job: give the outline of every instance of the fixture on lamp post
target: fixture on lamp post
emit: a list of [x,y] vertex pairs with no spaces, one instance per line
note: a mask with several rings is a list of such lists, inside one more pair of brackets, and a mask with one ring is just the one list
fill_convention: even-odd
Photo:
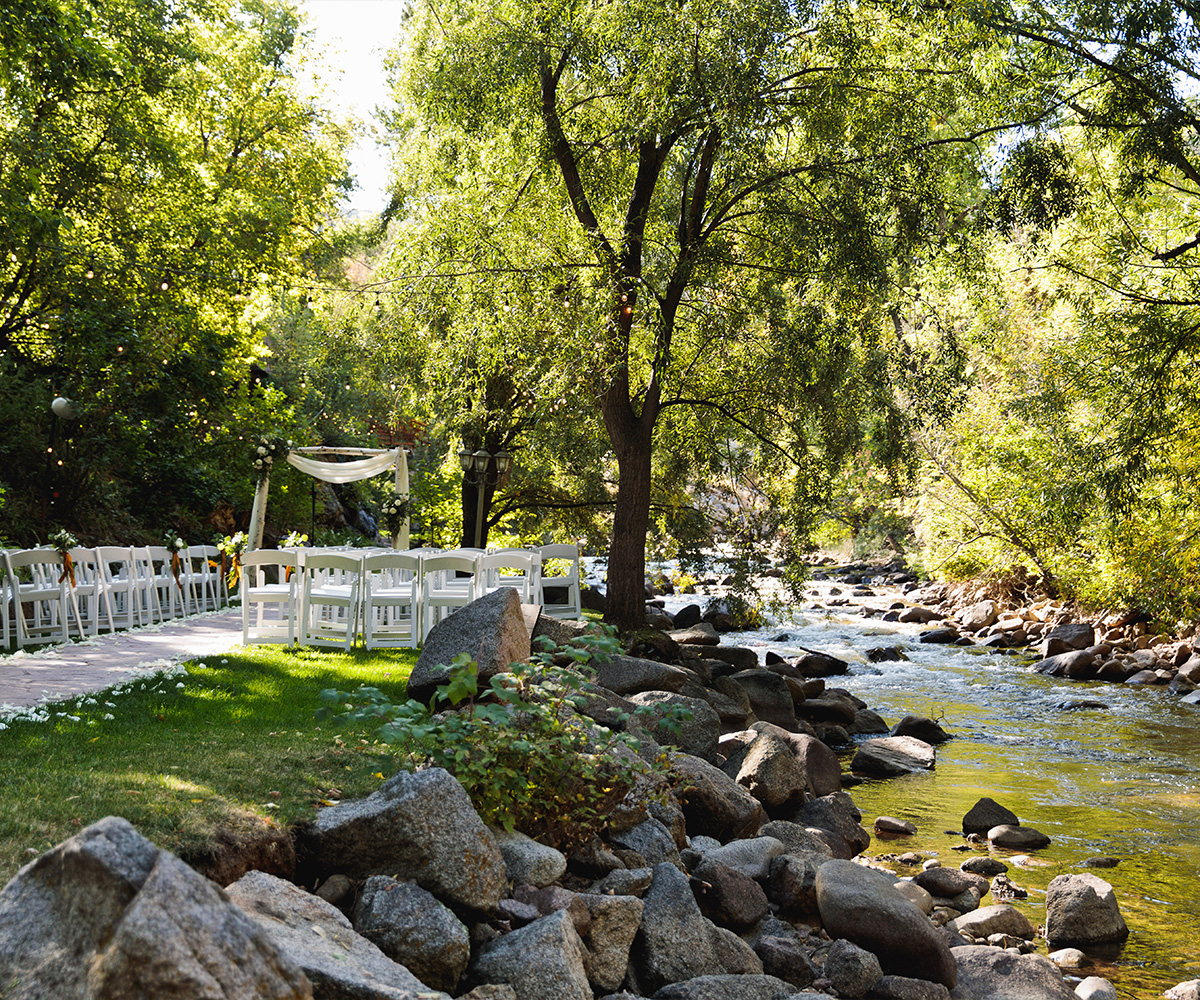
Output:
[[[494,486],[501,482],[511,467],[512,457],[510,453],[502,449],[493,453],[481,448],[473,452],[465,447],[458,451],[458,456],[464,475],[464,482],[477,486],[477,497],[474,536],[475,548],[482,548],[482,537],[484,497],[487,486]],[[489,467],[494,460],[494,472],[489,472]]]

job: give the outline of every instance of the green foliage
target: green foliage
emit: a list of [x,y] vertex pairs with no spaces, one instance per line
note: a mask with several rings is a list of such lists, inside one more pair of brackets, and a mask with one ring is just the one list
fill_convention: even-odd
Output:
[[[435,765],[450,771],[464,786],[484,821],[565,847],[585,841],[597,830],[607,814],[650,769],[638,756],[639,742],[627,733],[611,731],[580,714],[592,689],[590,659],[618,652],[619,645],[611,635],[573,642],[555,654],[547,646],[527,663],[511,665],[510,672],[495,675],[481,688],[476,663],[462,653],[450,665],[449,678],[427,706],[411,699],[399,704],[375,688],[361,687],[352,694],[335,690],[323,691],[318,718],[374,727],[380,742],[393,748],[400,766]],[[664,720],[676,726],[686,712]],[[447,703],[453,708],[437,713],[437,705]],[[631,717],[621,714],[620,724],[629,725]],[[565,658],[570,666],[555,665]]]

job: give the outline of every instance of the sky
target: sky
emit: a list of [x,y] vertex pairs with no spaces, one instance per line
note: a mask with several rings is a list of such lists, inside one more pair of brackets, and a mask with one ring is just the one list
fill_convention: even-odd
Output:
[[[406,0],[303,0],[302,5],[308,15],[307,26],[313,33],[313,47],[324,63],[321,74],[327,87],[325,97],[340,113],[352,113],[369,127],[373,124],[372,112],[377,105],[385,103],[387,95],[383,61],[386,50],[394,44]],[[385,150],[378,148],[370,134],[365,134],[350,152],[351,171],[359,185],[346,202],[346,209],[375,214],[385,208],[388,163]]]

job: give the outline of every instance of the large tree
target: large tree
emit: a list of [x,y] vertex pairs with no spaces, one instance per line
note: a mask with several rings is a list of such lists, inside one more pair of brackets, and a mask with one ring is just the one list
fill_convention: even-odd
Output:
[[[249,433],[277,400],[255,380],[252,364],[259,349],[247,304],[254,290],[298,273],[321,233],[345,176],[341,132],[296,84],[299,21],[295,9],[259,0],[105,0],[16,0],[0,9],[0,382],[6,430],[0,449],[15,533],[27,541],[61,522],[85,527],[94,535],[125,535],[129,507],[160,529],[177,501],[202,509],[221,495],[212,476],[242,458],[237,433]],[[58,394],[76,400],[72,451],[50,465],[45,448],[63,444],[64,428],[53,429],[48,404]]]

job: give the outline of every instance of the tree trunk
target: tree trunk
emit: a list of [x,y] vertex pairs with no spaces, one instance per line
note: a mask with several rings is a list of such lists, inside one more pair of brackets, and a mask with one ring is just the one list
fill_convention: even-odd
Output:
[[648,402],[640,417],[634,417],[627,397],[603,404],[605,420],[618,464],[619,479],[607,573],[607,596],[604,620],[623,630],[638,628],[645,623],[645,548],[650,508],[652,436],[655,412]]

